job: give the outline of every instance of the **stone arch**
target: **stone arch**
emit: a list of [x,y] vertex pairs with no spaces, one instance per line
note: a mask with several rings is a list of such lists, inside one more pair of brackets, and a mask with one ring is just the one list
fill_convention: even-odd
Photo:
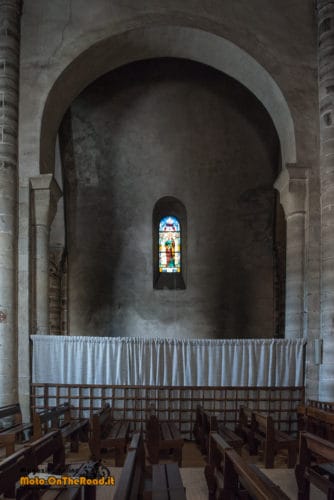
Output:
[[288,104],[280,88],[265,68],[246,52],[231,41],[207,31],[190,27],[162,25],[158,26],[132,29],[110,37],[105,38],[89,47],[72,60],[53,83],[48,93],[42,115],[40,141],[40,173],[54,172],[54,155],[56,135],[64,113],[74,99],[85,87],[104,74],[122,65],[135,61],[160,57],[172,57],[188,59],[208,65],[236,79],[255,95],[264,106],[270,115],[278,134],[281,150],[282,165],[296,162],[296,144],[294,124]]
[[209,31],[187,26],[176,26],[157,25],[146,27],[138,27],[126,30],[112,36],[100,37],[100,41],[92,44],[84,50],[78,50],[77,57],[71,57],[68,52],[66,62],[61,69],[52,68],[58,72],[58,77],[49,75],[49,84],[46,90],[44,103],[40,112],[40,134],[39,157],[40,172],[44,174],[54,172],[54,157],[56,138],[61,121],[67,109],[84,88],[101,76],[123,65],[140,60],[169,57],[192,60],[214,68],[235,79],[250,91],[266,109],[275,127],[280,143],[280,148],[283,171],[286,165],[296,164],[297,160],[295,127],[288,103],[280,88],[267,70],[250,55],[234,43]]

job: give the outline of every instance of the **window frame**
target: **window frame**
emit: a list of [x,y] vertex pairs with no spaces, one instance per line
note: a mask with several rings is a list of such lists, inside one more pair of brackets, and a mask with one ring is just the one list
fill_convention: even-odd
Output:
[[[171,196],[167,196],[159,199],[156,203],[153,210],[153,289],[181,290],[186,288],[185,280],[186,276],[186,260],[187,238],[187,224],[186,209],[181,201]],[[181,268],[180,272],[160,272],[159,263],[159,229],[161,220],[168,216],[175,217],[178,221],[180,225],[180,236],[181,240],[180,257],[180,262]]]

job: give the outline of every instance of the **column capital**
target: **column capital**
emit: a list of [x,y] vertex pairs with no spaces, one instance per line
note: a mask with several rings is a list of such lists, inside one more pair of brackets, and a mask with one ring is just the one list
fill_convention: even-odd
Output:
[[306,210],[308,175],[309,166],[307,166],[296,164],[288,164],[282,169],[274,184],[274,188],[280,193],[280,202],[284,210],[286,218],[298,213],[305,214]]
[[57,182],[52,174],[42,174],[38,176],[30,178],[30,183],[33,202],[33,221],[35,225],[41,225],[50,226],[53,219],[56,213],[58,201],[62,195],[62,192]]

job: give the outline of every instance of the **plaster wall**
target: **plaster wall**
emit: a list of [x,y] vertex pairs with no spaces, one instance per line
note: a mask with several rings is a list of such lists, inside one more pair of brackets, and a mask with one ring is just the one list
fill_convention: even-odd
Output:
[[[75,335],[143,336],[198,338],[274,337],[273,269],[273,231],[275,216],[275,193],[273,186],[279,161],[279,149],[277,135],[267,113],[255,98],[238,83],[210,68],[184,60],[161,59],[134,63],[114,71],[93,84],[74,101],[61,129],[61,139],[66,195],[69,262],[69,331]],[[186,290],[153,290],[152,261],[152,214],[155,201],[164,196],[174,196],[183,202],[187,211],[187,249]]]

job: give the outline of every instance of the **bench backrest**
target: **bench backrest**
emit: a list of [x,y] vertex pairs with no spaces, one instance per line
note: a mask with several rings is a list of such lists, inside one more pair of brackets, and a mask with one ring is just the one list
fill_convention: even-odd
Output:
[[305,430],[312,433],[317,435],[326,439],[332,440],[334,436],[334,413],[313,407],[306,407],[305,424]]
[[300,446],[299,463],[306,465],[311,464],[312,454],[314,454],[322,458],[322,461],[334,462],[334,443],[331,442],[308,432],[300,432]]
[[20,450],[11,455],[0,462],[0,494],[6,494],[6,496],[15,497],[15,485],[21,476],[27,475],[32,472],[31,463],[32,465],[31,449],[28,447]]
[[197,427],[203,435],[208,436],[210,432],[213,432],[217,430],[218,426],[217,417],[209,412],[209,411],[204,410],[202,406],[198,405],[196,409],[196,423]]
[[259,500],[279,499],[281,500],[289,498],[280,490],[278,486],[273,483],[267,478],[261,477],[261,472],[257,469],[251,466],[241,458],[239,454],[227,443],[223,439],[218,433],[212,432],[210,435],[210,443],[209,466],[212,470],[207,472],[215,471],[214,473],[217,477],[224,476],[224,488],[232,490],[238,490],[238,476],[242,481],[242,483],[249,493]]
[[0,462],[0,493],[4,493],[8,496],[15,497],[15,485],[21,476],[25,476],[32,472],[36,472],[39,465],[45,462],[50,456],[54,457],[50,468],[50,472],[62,472],[65,468],[65,451],[61,435],[59,431],[54,431],[33,442],[6,458]]
[[232,449],[231,445],[230,445],[216,432],[211,432],[209,440],[209,449],[208,458],[209,464],[213,467],[220,468],[223,457],[226,450]]
[[54,431],[45,435],[37,440],[32,442],[29,446],[31,450],[31,455],[32,459],[31,466],[36,469],[38,465],[42,463],[51,456],[54,458],[50,467],[50,472],[62,472],[65,468],[65,451],[62,436],[60,431]]
[[254,411],[247,407],[241,406],[239,409],[239,424],[242,426],[246,427],[251,425],[252,421],[252,412]]
[[160,439],[160,426],[158,418],[154,413],[150,412],[147,416],[146,423],[146,438],[149,442],[154,443],[159,443]]
[[102,438],[108,434],[112,425],[112,417],[111,408],[108,403],[106,406],[97,412],[94,413],[91,419],[92,438],[95,442],[99,442]]
[[255,432],[259,432],[263,434],[266,438],[268,440],[274,440],[275,434],[275,432],[273,420],[271,416],[257,412],[253,412],[252,415],[252,424],[255,431]]
[[258,500],[288,500],[288,498],[281,489],[268,478],[263,476],[256,466],[250,466],[235,450],[231,449],[225,452],[224,486],[227,490],[230,488],[237,487],[238,481],[238,477],[244,487],[253,498],[253,496]]
[[9,428],[15,425],[21,424],[22,422],[22,416],[20,406],[18,402],[17,404],[9,405],[0,408],[0,430]]
[[33,419],[33,433],[34,439],[37,439],[51,430],[60,428],[64,425],[70,421],[70,407],[68,403],[63,404],[34,414]]
[[142,433],[134,433],[126,458],[118,484],[118,485],[113,498],[116,500],[127,500],[139,498],[143,487],[145,460],[145,453]]
[[207,415],[202,406],[201,405],[197,405],[196,412],[196,422],[198,426],[203,432],[207,432],[208,430],[208,420]]
[[209,412],[202,409],[202,419],[204,427],[204,431],[209,434],[211,432],[213,432],[217,430],[218,426],[217,417]]
[[320,420],[329,424],[334,423],[334,413],[321,409],[319,409],[315,407],[307,407],[306,410],[306,416],[312,418],[316,420]]

